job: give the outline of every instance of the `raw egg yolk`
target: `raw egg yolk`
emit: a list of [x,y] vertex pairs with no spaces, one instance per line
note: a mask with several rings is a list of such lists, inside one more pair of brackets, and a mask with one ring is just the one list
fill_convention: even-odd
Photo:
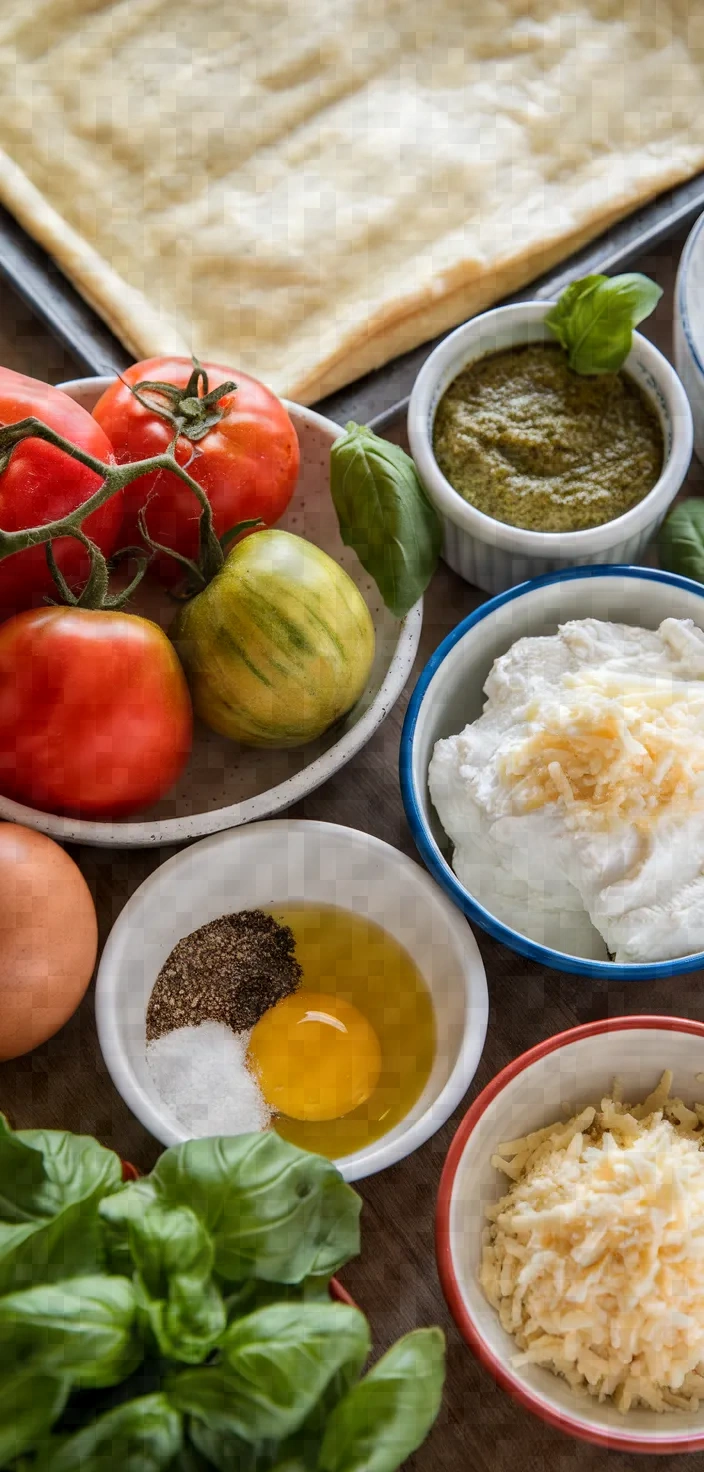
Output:
[[348,1114],[367,1100],[375,1089],[381,1071],[381,1049],[376,1033],[362,1013],[350,1003],[335,996],[299,990],[267,1011],[253,1029],[250,1041],[249,1055],[267,1103],[276,1112],[297,1120],[310,1121],[334,1120]]

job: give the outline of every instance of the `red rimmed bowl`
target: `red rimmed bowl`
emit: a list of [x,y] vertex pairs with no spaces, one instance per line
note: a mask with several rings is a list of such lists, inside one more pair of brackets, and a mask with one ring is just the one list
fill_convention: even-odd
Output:
[[470,1107],[453,1140],[440,1182],[436,1222],[436,1246],[440,1279],[452,1315],[473,1353],[517,1403],[561,1431],[604,1447],[634,1452],[670,1454],[704,1450],[704,1401],[697,1412],[674,1411],[661,1414],[636,1409],[622,1415],[613,1405],[576,1392],[558,1376],[540,1366],[512,1366],[517,1346],[501,1327],[498,1316],[484,1296],[478,1278],[487,1207],[505,1194],[510,1182],[490,1164],[499,1144],[566,1117],[609,1094],[616,1075],[622,1080],[623,1097],[635,1104],[647,1096],[666,1067],[673,1071],[673,1092],[690,1104],[704,1099],[704,1024],[679,1017],[634,1016],[596,1022],[553,1036],[519,1057],[494,1078]]

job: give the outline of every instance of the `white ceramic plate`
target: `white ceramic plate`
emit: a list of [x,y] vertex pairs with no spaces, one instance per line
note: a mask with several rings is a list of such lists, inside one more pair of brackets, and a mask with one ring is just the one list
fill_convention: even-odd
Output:
[[363,1178],[402,1159],[431,1137],[447,1120],[470,1086],[482,1053],[487,1026],[488,1002],[485,972],[477,944],[465,920],[418,864],[387,844],[367,834],[333,824],[282,819],[219,834],[187,848],[158,868],[140,887],[123,910],[111,932],[100,963],[96,991],[96,1019],[101,1051],[116,1088],[140,1122],[167,1146],[189,1138],[186,1128],[161,1104],[146,1063],[145,1009],[158,973],[177,941],[203,924],[239,909],[302,903],[338,906],[374,920],[405,947],[424,977],[433,998],[437,1039],[436,1057],[428,1083],[408,1115],[380,1140],[336,1162],[347,1180]]
[[[56,839],[98,845],[129,847],[174,844],[273,815],[303,798],[345,765],[367,742],[397,701],[410,675],[420,635],[422,619],[421,599],[400,624],[385,607],[374,582],[364,571],[354,552],[343,546],[329,490],[328,467],[330,448],[341,432],[339,426],[308,409],[289,403],[288,408],[300,441],[301,469],[294,497],[278,525],[317,544],[345,568],[362,593],[372,614],[376,637],[376,656],[366,691],[342,724],[316,741],[296,750],[271,751],[242,747],[197,724],[191,758],[180,780],[160,802],[136,818],[99,822],[47,814],[0,796],[0,817],[37,829]],[[143,586],[132,607],[167,627],[174,615],[174,605],[157,586]],[[89,411],[112,379],[88,378],[59,385]]]

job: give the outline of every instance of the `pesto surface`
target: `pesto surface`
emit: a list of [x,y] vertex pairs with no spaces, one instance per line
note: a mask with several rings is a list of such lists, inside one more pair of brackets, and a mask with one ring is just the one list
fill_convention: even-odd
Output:
[[447,479],[462,498],[495,519],[525,529],[553,532],[587,529],[617,518],[645,497],[660,476],[665,448],[659,422],[636,383],[624,372],[585,377],[570,370],[564,350],[557,344],[539,342],[490,354],[473,363],[455,378],[438,404],[433,435],[434,456]]

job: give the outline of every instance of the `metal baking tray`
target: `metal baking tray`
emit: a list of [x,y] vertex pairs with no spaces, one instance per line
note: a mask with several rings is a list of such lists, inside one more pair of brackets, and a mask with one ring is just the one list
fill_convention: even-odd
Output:
[[[572,281],[594,272],[611,273],[625,269],[669,238],[687,229],[704,210],[704,172],[658,196],[518,292],[506,297],[495,305],[524,300],[552,300]],[[405,417],[410,391],[422,364],[441,338],[426,343],[324,400],[316,407],[334,421],[343,424],[349,419],[368,424],[380,434]]]
[[[75,289],[45,251],[0,206],[0,274],[71,353],[85,374],[102,374],[123,370],[134,358]],[[570,281],[594,271],[608,272],[621,269],[693,222],[704,209],[704,172],[646,204],[520,292],[504,300],[551,299]],[[316,404],[318,409],[342,425],[349,419],[372,423],[379,432],[403,415],[411,387],[422,363],[439,338],[408,353]]]

